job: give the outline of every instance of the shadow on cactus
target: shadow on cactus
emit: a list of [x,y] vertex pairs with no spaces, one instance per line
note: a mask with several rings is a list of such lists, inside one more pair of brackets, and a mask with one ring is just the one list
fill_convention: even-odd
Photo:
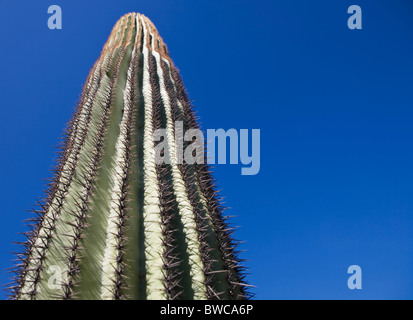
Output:
[[[169,56],[166,46],[151,21],[143,15],[132,13],[124,16],[117,22],[101,54],[86,80],[80,102],[72,119],[68,124],[55,175],[49,187],[46,200],[41,205],[19,258],[11,294],[12,299],[246,299],[250,297],[236,250],[236,243],[232,238],[232,230],[227,224],[208,166],[202,163],[189,164],[176,161],[175,121],[182,121],[186,130],[199,128],[178,72]],[[168,145],[171,156],[171,164],[158,164],[154,159],[156,144],[152,135],[157,128],[165,128],[167,135],[164,142]]]

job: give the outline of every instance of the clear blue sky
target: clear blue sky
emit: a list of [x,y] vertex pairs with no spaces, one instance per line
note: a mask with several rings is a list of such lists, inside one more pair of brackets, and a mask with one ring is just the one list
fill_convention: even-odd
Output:
[[[40,196],[55,154],[54,148],[80,94],[82,85],[117,19],[125,13],[133,11],[144,13],[154,22],[169,48],[172,57],[179,69],[205,129],[261,129],[261,172],[255,176],[241,176],[241,165],[217,165],[215,174],[230,209],[229,214],[238,215],[232,221],[240,227],[235,237],[246,241],[241,247],[250,275],[248,281],[257,286],[254,290],[257,299],[413,299],[413,3],[408,0],[296,1],[261,0],[102,1],[21,0],[0,2],[1,69],[0,86],[2,123],[0,127],[1,209],[0,240],[0,283],[6,283],[8,275],[2,271],[12,265],[13,240],[23,239],[17,233],[24,230],[22,220],[29,216],[24,211]],[[60,5],[63,12],[63,30],[47,29],[47,7],[54,4]],[[358,4],[363,9],[363,30],[347,29],[347,7]],[[358,264],[363,270],[363,290],[347,289],[347,267]]]

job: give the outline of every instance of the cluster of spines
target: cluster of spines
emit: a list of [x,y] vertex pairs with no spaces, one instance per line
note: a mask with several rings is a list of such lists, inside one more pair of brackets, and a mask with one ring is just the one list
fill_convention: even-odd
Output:
[[[169,57],[167,49],[152,23],[143,15],[127,14],[118,22],[88,78],[78,108],[68,125],[58,164],[46,198],[24,245],[24,252],[17,257],[22,261],[17,267],[15,284],[12,290],[12,299],[89,299],[246,299],[250,297],[231,228],[223,215],[224,209],[208,166],[204,163],[190,164],[178,162],[174,122],[183,121],[185,130],[200,128],[179,74]],[[172,154],[172,164],[155,164],[151,157],[156,143],[147,141],[158,128],[166,128],[169,135],[166,139]],[[39,283],[45,276],[45,268],[55,263],[65,268],[61,290],[40,292]],[[130,219],[134,213],[128,203],[137,200],[136,189],[130,187],[137,169],[145,176],[138,188],[143,188],[144,202],[139,204],[143,213],[138,219]],[[84,272],[87,266],[100,270],[101,276],[93,285],[95,292],[81,292],[88,284]],[[131,222],[140,220],[140,235],[133,239],[144,238],[144,242],[134,243],[128,236],[128,231],[132,229]],[[133,145],[134,137],[140,129],[145,131],[143,146]],[[145,260],[143,271],[142,263],[129,261],[133,250],[143,252],[139,257]],[[65,254],[56,257],[49,253],[52,242],[56,251],[59,247]],[[87,257],[93,249],[91,235],[97,240],[95,257]],[[135,148],[141,148],[143,159],[134,159]],[[104,166],[110,166],[111,177],[104,177]],[[99,189],[109,185],[109,196]],[[139,279],[139,284],[131,283],[130,279]],[[136,168],[136,163],[143,163],[143,167]],[[102,200],[108,201],[107,205],[100,204]],[[78,159],[83,151],[83,161]],[[140,276],[130,276],[131,271]],[[110,141],[117,141],[111,147]],[[96,260],[103,257],[103,263]]]
[[[45,192],[46,197],[38,202],[39,209],[32,209],[31,212],[35,214],[35,218],[29,219],[29,232],[24,233],[27,239],[27,242],[19,243],[23,248],[23,252],[17,254],[17,259],[20,261],[12,271],[15,273],[14,282],[10,289],[11,293],[10,297],[16,299],[21,295],[23,288],[23,283],[30,283],[32,288],[27,294],[32,298],[36,297],[37,290],[37,285],[40,279],[40,273],[42,269],[41,263],[45,258],[45,253],[48,248],[53,233],[55,229],[55,223],[57,219],[57,211],[61,209],[63,195],[62,197],[57,193],[65,194],[72,178],[77,159],[69,158],[75,148],[79,148],[87,134],[87,130],[90,113],[87,113],[86,120],[83,120],[84,129],[80,128],[81,117],[80,114],[85,108],[86,100],[91,88],[93,73],[96,67],[96,63],[89,76],[82,95],[75,112],[64,129],[62,141],[58,147],[58,152],[59,156],[55,168],[51,171],[55,174],[52,179],[48,180],[47,188]],[[37,259],[39,263],[38,267],[33,268],[29,266],[30,259],[34,251],[38,251],[39,255]],[[58,203],[57,210],[49,215],[47,222],[45,218],[52,204],[53,199],[57,199]],[[69,166],[69,177],[64,178],[63,175],[65,166]],[[24,279],[28,272],[36,273],[31,280]],[[81,142],[76,143],[74,137],[80,131]],[[65,184],[58,183],[64,179],[66,179]],[[93,79],[93,81],[99,83],[100,79]],[[45,233],[40,235],[41,228]],[[40,245],[37,243],[41,241]]]

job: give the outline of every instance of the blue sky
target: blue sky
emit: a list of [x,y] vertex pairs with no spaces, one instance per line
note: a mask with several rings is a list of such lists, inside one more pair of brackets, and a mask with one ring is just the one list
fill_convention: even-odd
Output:
[[[137,11],[146,14],[156,25],[181,73],[204,129],[261,129],[261,170],[257,176],[241,176],[241,165],[216,165],[215,174],[235,224],[240,226],[235,237],[246,242],[241,247],[250,275],[247,280],[255,286],[256,299],[413,299],[413,293],[413,75],[413,4],[407,0],[297,1],[260,0],[98,1],[21,0],[0,3],[1,71],[0,83],[2,122],[0,129],[1,218],[0,231],[0,283],[5,284],[8,276],[3,270],[12,266],[12,241],[23,239],[17,233],[25,230],[22,221],[29,216],[25,211],[40,197],[54,159],[55,146],[81,92],[82,85],[117,19],[127,12]],[[47,29],[47,8],[55,3],[63,10],[63,30]],[[363,30],[349,30],[347,8],[353,4],[360,5],[363,13]],[[363,290],[349,290],[347,268],[355,263],[363,270]]]

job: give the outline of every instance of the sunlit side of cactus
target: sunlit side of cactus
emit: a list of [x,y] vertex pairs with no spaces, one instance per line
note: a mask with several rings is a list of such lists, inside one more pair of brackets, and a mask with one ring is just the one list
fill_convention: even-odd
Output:
[[[143,15],[132,13],[124,16],[118,21],[87,79],[77,110],[68,125],[56,173],[31,229],[16,271],[15,284],[12,288],[12,298],[17,299],[244,299],[249,297],[232,235],[232,231],[222,214],[222,208],[210,173],[205,163],[190,164],[177,162],[177,144],[175,140],[175,121],[183,121],[185,130],[199,128],[179,74],[169,56],[166,46],[151,21]],[[154,159],[155,147],[153,132],[159,128],[166,128],[166,141],[171,157],[171,164],[157,164]]]

